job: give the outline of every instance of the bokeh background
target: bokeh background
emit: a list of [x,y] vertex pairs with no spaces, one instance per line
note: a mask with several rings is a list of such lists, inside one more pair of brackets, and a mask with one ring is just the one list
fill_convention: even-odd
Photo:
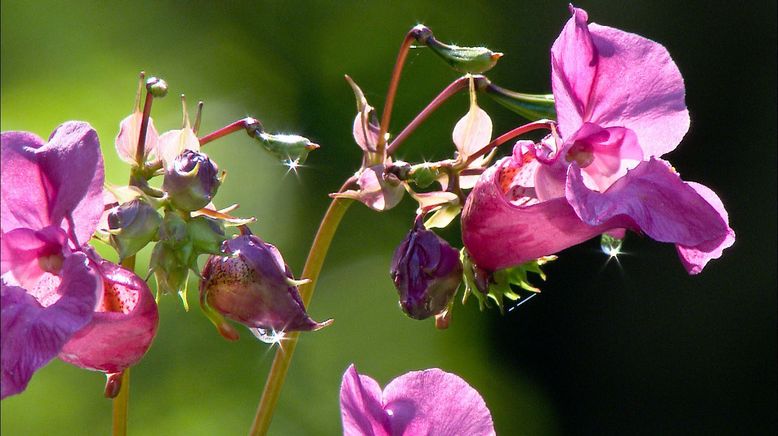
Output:
[[[735,246],[698,276],[687,276],[671,247],[629,234],[621,264],[607,263],[595,240],[567,250],[549,267],[542,294],[503,316],[495,310],[480,313],[474,301],[455,307],[451,329],[442,331],[403,316],[387,272],[392,252],[410,227],[414,206],[408,199],[389,213],[377,214],[355,204],[336,237],[310,310],[315,319],[336,318],[335,325],[301,339],[271,430],[276,435],[327,435],[341,432],[338,393],[342,373],[351,362],[383,384],[408,370],[437,367],[459,374],[480,391],[491,409],[499,434],[776,434],[776,4],[768,0],[721,8],[708,1],[579,2],[593,21],[638,33],[667,45],[685,77],[692,127],[683,144],[668,157],[684,177],[711,186],[725,202],[738,237]],[[526,92],[550,91],[548,49],[569,16],[565,2],[271,1],[260,2],[148,1],[119,2],[2,0],[2,130],[30,130],[44,137],[65,119],[88,120],[99,132],[111,183],[122,183],[129,173],[112,152],[118,123],[132,108],[139,70],[167,79],[171,95],[155,104],[154,115],[159,131],[178,127],[182,118],[177,93],[205,102],[203,134],[249,114],[262,120],[269,131],[302,133],[323,145],[295,177],[241,133],[207,146],[207,152],[230,174],[219,195],[219,206],[240,202],[242,214],[257,216],[254,232],[278,246],[298,274],[328,198],[357,167],[361,153],[349,137],[355,101],[342,76],[347,73],[359,83],[374,106],[381,107],[398,46],[408,28],[422,21],[441,39],[468,45],[483,44],[507,54],[488,76],[502,86]],[[240,342],[230,344],[217,335],[190,295],[193,309],[187,314],[173,295],[162,299],[160,332],[148,356],[132,371],[130,434],[244,434],[250,424],[273,353],[244,330]],[[25,393],[1,402],[3,435],[108,434],[111,403],[101,397],[104,377],[55,361],[37,373]],[[429,52],[413,50],[403,75],[393,119],[395,133],[457,75]],[[437,159],[452,154],[452,126],[467,109],[466,95],[459,95],[434,115],[400,150],[406,160]],[[496,134],[508,130],[523,120],[483,97],[480,104],[493,115]],[[441,234],[459,245],[459,228],[452,227]]]

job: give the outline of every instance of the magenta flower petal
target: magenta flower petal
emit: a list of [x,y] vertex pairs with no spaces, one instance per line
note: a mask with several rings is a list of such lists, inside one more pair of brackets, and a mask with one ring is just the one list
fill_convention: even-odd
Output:
[[42,170],[51,185],[49,211],[51,224],[58,225],[71,212],[79,243],[86,243],[94,232],[104,209],[102,198],[104,179],[104,166],[97,133],[87,122],[66,122],[57,128],[52,134],[47,144],[39,149],[37,154]]
[[370,377],[358,374],[353,363],[345,372],[342,381],[340,397],[341,414],[345,436],[352,436],[372,435],[379,436],[392,434],[388,431],[389,419],[383,409],[382,392],[378,383]]
[[685,102],[685,89],[682,76],[666,49],[662,45],[637,35],[609,27],[586,23],[588,18],[585,11],[571,7],[572,16],[552,48],[552,84],[560,131],[564,137],[572,134],[584,122],[591,122],[604,127],[625,127],[635,132],[646,159],[651,156],[660,156],[674,149],[689,129],[689,117]]
[[102,261],[99,266],[103,281],[104,292],[91,322],[77,333],[65,344],[59,355],[62,360],[82,368],[110,373],[117,373],[138,362],[148,350],[156,334],[158,323],[158,310],[154,298],[145,281],[132,272],[108,261]]
[[87,122],[65,122],[52,133],[48,143],[44,144],[37,136],[23,132],[3,132],[2,137],[2,231],[6,232],[19,227],[40,229],[50,224],[67,229],[70,225],[62,222],[70,213],[76,225],[75,233],[79,243],[85,243],[92,236],[103,211],[102,197],[104,178],[103,162],[97,134]]
[[62,266],[63,257],[62,252],[67,240],[67,236],[61,228],[54,226],[49,226],[37,231],[26,228],[17,228],[1,235],[0,240],[2,251],[0,258],[2,274],[11,271],[16,281],[25,288],[30,288],[34,286],[40,276],[47,272],[56,274]]
[[449,435],[458,434],[475,436],[495,434],[491,415],[484,401],[478,392],[458,376],[435,368],[421,371],[412,371],[392,380],[385,388],[383,394],[384,407],[389,416],[392,434],[406,434],[410,435],[425,434],[434,434]]
[[56,302],[45,307],[22,288],[8,285],[3,280],[0,296],[0,305],[2,309],[2,384],[2,398],[18,393],[24,390],[35,371],[56,357],[62,347],[73,334],[83,328],[92,318],[98,296],[102,289],[102,284],[94,270],[89,267],[86,256],[80,252],[66,257],[62,269],[60,282],[57,291],[61,296]]
[[571,135],[586,119],[586,112],[590,102],[590,94],[595,81],[599,56],[587,26],[588,16],[584,10],[574,8],[570,5],[570,9],[573,16],[567,23],[552,47],[551,54],[552,76],[552,86],[560,131],[565,135]]
[[[688,247],[680,245],[676,245],[678,253],[683,265],[690,274],[698,274],[702,270],[709,260],[718,258],[722,255],[723,250],[732,246],[735,240],[735,232],[729,227],[726,236],[722,239],[715,239],[699,245],[695,247]],[[724,222],[728,223],[728,215],[721,200],[711,189],[703,185],[693,182],[686,182],[686,184],[692,188],[719,213]]]
[[32,133],[26,132],[10,131],[2,132],[0,144],[2,158],[0,162],[0,191],[2,195],[0,219],[0,226],[3,232],[8,232],[16,228],[24,228],[39,229],[49,225],[48,202],[47,188],[44,183],[45,177],[42,173],[35,156],[35,151],[44,145],[44,141]]
[[340,395],[341,413],[345,435],[452,435],[457,434],[478,436],[495,434],[491,415],[479,393],[458,376],[436,369],[409,372],[391,381],[382,393],[377,382],[371,378],[357,373],[352,364],[344,374]]
[[593,226],[583,223],[564,197],[557,198],[527,206],[514,205],[507,200],[499,184],[499,176],[502,168],[508,164],[510,158],[506,158],[489,168],[484,172],[466,201],[462,214],[462,236],[464,245],[471,257],[479,267],[489,270],[496,270],[518,265],[524,262],[555,253],[573,245],[580,243],[611,229],[630,226],[622,217],[617,217],[608,222]]
[[684,247],[697,247],[706,252],[713,250],[720,252],[729,239],[734,238],[734,234],[728,226],[726,214],[716,196],[717,207],[711,204],[708,193],[701,195],[696,188],[681,180],[668,163],[653,157],[630,171],[603,193],[591,190],[584,185],[580,168],[572,165],[568,173],[566,197],[576,213],[585,223],[595,226],[609,221],[618,216],[627,216],[647,235],[657,241],[674,243]]

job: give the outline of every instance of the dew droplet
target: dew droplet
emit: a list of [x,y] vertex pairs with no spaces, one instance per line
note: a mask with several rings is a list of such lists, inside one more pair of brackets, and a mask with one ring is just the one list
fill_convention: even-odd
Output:
[[612,236],[608,234],[601,234],[601,248],[602,252],[610,257],[615,257],[621,254],[621,250],[623,242],[623,239],[619,239]]
[[250,330],[255,337],[256,337],[262,342],[269,344],[278,344],[284,339],[285,335],[285,331],[276,331],[272,329],[254,328],[250,328]]

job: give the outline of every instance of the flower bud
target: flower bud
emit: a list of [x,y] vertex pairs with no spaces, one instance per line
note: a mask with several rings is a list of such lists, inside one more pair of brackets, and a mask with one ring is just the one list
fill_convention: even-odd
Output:
[[293,163],[299,165],[304,163],[309,152],[320,147],[308,139],[298,135],[276,134],[272,134],[264,132],[257,132],[254,137],[260,142],[265,149],[276,157],[285,164],[289,165]]
[[[155,336],[158,325],[158,309],[153,297],[145,281],[132,272],[108,261],[100,261],[98,268],[104,284],[104,292],[96,308],[96,312],[90,323],[72,337],[63,347],[59,355],[62,360],[82,368],[104,372],[108,374],[118,373],[138,362],[148,350]],[[118,393],[118,387],[114,393]]]
[[[246,234],[224,242],[222,246],[223,256],[210,256],[202,272],[202,280],[200,284],[201,300],[206,302],[209,307],[228,318],[250,327],[279,332],[286,331],[314,331],[329,325],[331,320],[320,323],[313,321],[306,312],[298,291],[297,286],[306,282],[294,279],[291,271],[284,261],[276,247],[263,241],[255,235]],[[212,318],[218,329],[221,325]]]
[[461,47],[454,45],[445,44],[437,40],[430,29],[423,25],[419,25],[412,29],[414,36],[419,43],[425,45],[431,49],[455,70],[464,73],[482,73],[492,69],[503,55],[502,53],[492,51],[485,47]]
[[139,199],[136,199],[120,205],[110,210],[107,217],[111,243],[115,246],[121,260],[135,254],[156,238],[158,229],[162,221],[161,217],[151,205]]
[[198,210],[206,206],[216,194],[221,182],[218,176],[218,167],[205,154],[190,150],[185,150],[166,168],[163,184],[163,190],[167,192],[172,203],[177,209],[188,211]]
[[157,98],[161,98],[166,96],[168,91],[168,86],[165,80],[156,77],[152,77],[147,80],[146,85],[147,92],[149,92],[153,97]]
[[458,251],[433,232],[425,228],[420,215],[416,220],[414,226],[403,241],[394,252],[390,274],[399,294],[401,307],[412,319],[424,319],[445,312],[462,280],[462,267]]

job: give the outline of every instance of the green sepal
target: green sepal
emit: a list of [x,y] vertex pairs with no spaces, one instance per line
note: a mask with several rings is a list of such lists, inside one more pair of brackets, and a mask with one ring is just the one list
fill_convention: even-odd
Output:
[[463,277],[465,288],[463,299],[463,305],[470,294],[474,295],[478,301],[480,310],[491,307],[492,302],[496,304],[502,314],[504,314],[504,298],[515,302],[523,297],[517,292],[521,289],[538,294],[540,289],[532,285],[528,279],[528,273],[533,272],[543,280],[547,279],[545,273],[541,270],[541,266],[550,261],[555,260],[557,256],[548,256],[527,262],[521,265],[492,272],[485,271],[473,263],[466,251],[462,248],[460,256],[464,268]]
[[503,106],[510,110],[531,121],[535,121],[543,119],[556,120],[555,104],[553,94],[528,94],[511,91],[493,84],[489,83],[485,88],[487,95]]
[[420,188],[426,188],[436,181],[437,181],[440,176],[440,170],[437,165],[429,163],[423,163],[412,166],[406,180],[410,181]]

